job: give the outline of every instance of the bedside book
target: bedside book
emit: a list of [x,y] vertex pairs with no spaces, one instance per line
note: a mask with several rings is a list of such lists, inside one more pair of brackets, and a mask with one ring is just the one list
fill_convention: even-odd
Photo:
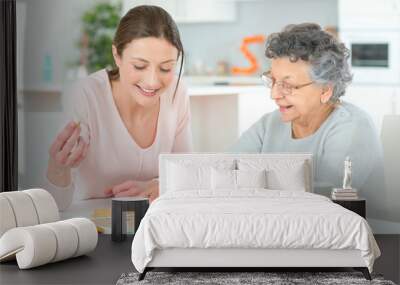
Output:
[[337,200],[354,200],[358,199],[358,194],[357,189],[351,188],[353,189],[334,188],[333,187],[331,194],[331,198]]

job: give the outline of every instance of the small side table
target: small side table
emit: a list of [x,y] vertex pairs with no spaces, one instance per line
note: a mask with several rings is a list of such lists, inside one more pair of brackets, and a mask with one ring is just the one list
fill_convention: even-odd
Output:
[[351,200],[340,200],[332,199],[333,202],[338,204],[345,208],[354,212],[361,216],[361,217],[366,218],[366,199],[360,198],[359,199]]
[[122,197],[120,198],[113,198],[112,201],[112,241],[122,241],[126,239],[126,216],[125,212],[130,211],[134,211],[134,222],[135,232],[136,232],[142,219],[144,216],[149,206],[149,202],[148,198],[138,197]]

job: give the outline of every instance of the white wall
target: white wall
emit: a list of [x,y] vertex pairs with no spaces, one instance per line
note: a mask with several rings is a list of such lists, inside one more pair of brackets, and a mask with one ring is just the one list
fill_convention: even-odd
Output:
[[[289,24],[308,22],[314,22],[319,23],[322,27],[329,26],[337,26],[338,21],[337,8],[337,0],[260,0],[258,1],[237,1],[237,14],[236,21],[232,23],[225,23],[215,24],[211,23],[197,24],[178,24],[184,47],[187,53],[187,59],[188,69],[198,61],[202,61],[205,66],[209,68],[215,68],[216,63],[220,60],[224,60],[232,65],[245,66],[249,64],[240,51],[241,42],[244,37],[258,34],[267,35],[273,32],[279,31],[285,26]],[[261,66],[265,67],[268,63],[264,59],[264,49],[263,45],[251,45],[250,48],[260,61]]]
[[[40,186],[44,170],[47,164],[48,154],[48,147],[60,128],[67,120],[63,112],[68,104],[68,98],[63,97],[63,91],[70,83],[67,77],[70,67],[70,63],[79,59],[79,50],[77,46],[81,31],[80,16],[95,3],[105,1],[91,0],[70,0],[66,1],[60,0],[17,0],[17,4],[25,4],[26,10],[26,19],[22,17],[21,10],[17,10],[17,27],[22,25],[24,20],[26,25],[23,41],[23,82],[19,84],[24,90],[21,100],[21,107],[19,119],[19,124],[22,132],[19,138],[19,153],[20,161],[23,165],[19,178],[19,184],[20,188]],[[45,82],[42,77],[42,69],[45,54],[51,54],[53,66],[53,81],[49,83]]]
[[[67,119],[63,113],[70,102],[62,92],[72,83],[68,80],[69,64],[79,59],[79,50],[77,46],[81,31],[80,18],[84,11],[99,2],[108,2],[104,0],[33,0],[17,0],[17,2],[26,3],[26,27],[24,53],[24,89],[29,91],[24,93],[23,125],[24,133],[20,137],[22,138],[20,154],[25,170],[20,179],[20,185],[25,188],[40,185],[41,177],[47,164],[48,148],[55,135]],[[204,52],[210,56],[218,56],[226,53],[226,46],[232,46],[234,39],[235,43],[233,56],[237,59],[241,57],[238,50],[241,38],[251,32],[269,32],[293,21],[315,20],[325,24],[336,24],[336,10],[331,8],[336,6],[336,0],[330,0],[323,3],[316,0],[303,0],[301,4],[293,0],[277,1],[253,1],[238,4],[240,8],[238,22],[225,24],[208,24],[184,25],[180,26],[186,49],[192,55]],[[51,56],[53,68],[53,82],[44,82],[42,71],[45,54]],[[211,32],[213,30],[218,36],[218,45],[215,41],[216,37]],[[313,13],[311,7],[319,11],[319,13]],[[249,16],[253,16],[252,21],[248,21]],[[286,11],[283,18],[281,11]],[[198,45],[200,38],[203,45]],[[209,46],[214,42],[214,47]]]
[[[24,166],[24,172],[20,179],[21,188],[40,186],[47,163],[48,148],[58,131],[67,120],[64,112],[70,102],[63,92],[71,83],[67,78],[69,61],[78,60],[79,52],[76,44],[80,35],[80,18],[83,12],[97,2],[104,2],[97,0],[65,0],[16,0],[26,3],[26,27],[25,34],[23,87],[28,90],[35,89],[40,92],[25,92],[23,99],[23,135],[20,136],[23,140],[19,150]],[[268,1],[252,1],[240,4],[243,8],[238,20],[247,22],[245,30],[238,30],[237,24],[204,24],[196,26],[180,26],[183,35],[186,48],[191,56],[200,55],[209,55],[210,59],[216,59],[225,54],[237,59],[239,54],[234,46],[242,36],[247,35],[249,31],[262,32],[269,32],[279,30],[284,24],[315,19],[323,24],[334,24],[337,11],[332,10],[332,4],[337,1],[296,1],[292,0],[276,1]],[[371,86],[355,86],[350,88],[346,99],[359,105],[370,113],[379,131],[384,113],[400,113],[399,89],[392,89],[388,87],[380,87],[376,89]],[[51,84],[45,84],[42,79],[41,69],[43,62],[43,56],[47,53],[51,54],[53,63],[54,79]],[[235,100],[231,100],[227,106],[220,101],[215,102],[219,108],[227,108],[238,105]],[[228,118],[236,113],[240,114],[240,110],[230,109]],[[207,149],[213,152],[212,142],[207,141]],[[218,46],[215,41],[216,36],[224,43]],[[225,134],[232,138],[235,133],[230,130]],[[198,129],[203,128],[201,122],[194,122]],[[200,102],[207,109],[207,102]],[[397,107],[393,110],[393,99]],[[263,23],[261,29],[254,29]],[[221,143],[218,148],[224,148]],[[213,37],[212,30],[216,33]]]

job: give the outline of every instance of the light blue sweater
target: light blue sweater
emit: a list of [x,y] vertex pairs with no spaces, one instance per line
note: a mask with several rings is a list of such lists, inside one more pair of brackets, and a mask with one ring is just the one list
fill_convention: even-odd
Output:
[[384,185],[383,166],[383,153],[381,143],[372,121],[367,113],[354,105],[343,101],[331,114],[315,133],[302,139],[292,139],[291,123],[282,122],[278,110],[265,115],[244,133],[235,144],[229,150],[233,152],[256,153],[301,152],[313,152],[314,174],[314,192],[328,195],[332,187],[342,187],[345,156],[350,156],[352,163],[352,187],[358,189],[361,196],[374,200]]

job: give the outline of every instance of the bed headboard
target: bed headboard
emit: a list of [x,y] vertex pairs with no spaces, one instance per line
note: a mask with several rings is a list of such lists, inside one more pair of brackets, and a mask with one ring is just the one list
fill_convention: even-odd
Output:
[[197,165],[206,166],[211,166],[230,163],[233,165],[234,169],[238,169],[238,163],[263,161],[265,163],[270,163],[271,166],[281,164],[304,163],[305,178],[306,184],[306,192],[313,192],[313,161],[311,153],[273,153],[251,154],[241,154],[219,153],[191,153],[189,154],[160,154],[159,161],[159,175],[160,195],[167,191],[168,179],[170,179],[167,174],[168,164],[172,163],[195,166]]

